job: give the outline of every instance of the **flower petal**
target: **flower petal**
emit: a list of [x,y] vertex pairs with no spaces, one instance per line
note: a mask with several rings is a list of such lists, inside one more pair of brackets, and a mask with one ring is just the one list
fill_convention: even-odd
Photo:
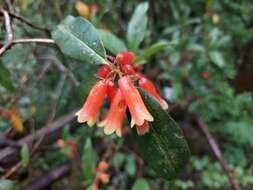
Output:
[[166,101],[162,98],[161,97],[158,92],[154,84],[148,79],[142,76],[140,80],[138,82],[139,86],[143,89],[150,93],[151,95],[157,99],[161,106],[164,110],[168,109],[168,105]]
[[107,84],[106,83],[104,80],[101,80],[95,84],[92,88],[82,108],[76,113],[78,122],[82,123],[87,122],[87,123],[89,126],[93,126],[95,124],[97,115],[100,105],[101,105],[105,95],[106,95]]
[[117,136],[121,136],[122,123],[123,123],[125,112],[127,107],[123,96],[122,95],[121,91],[118,89],[113,99],[108,112],[104,120],[97,125],[100,127],[104,127],[104,133],[107,134],[111,134],[116,131]]
[[153,121],[153,117],[149,112],[146,107],[143,101],[139,92],[132,83],[130,79],[126,76],[120,78],[118,82],[120,90],[122,93],[129,109],[131,114],[132,119],[131,120],[131,126],[133,126],[135,124],[139,125],[143,125],[143,124],[145,120],[149,121]]

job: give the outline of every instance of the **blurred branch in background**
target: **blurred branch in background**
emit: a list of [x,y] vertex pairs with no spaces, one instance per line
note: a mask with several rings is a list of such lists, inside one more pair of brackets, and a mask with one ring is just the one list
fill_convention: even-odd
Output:
[[200,130],[205,136],[216,158],[219,162],[228,178],[232,189],[237,190],[241,190],[240,186],[239,186],[235,176],[234,175],[233,171],[229,166],[227,162],[224,158],[223,154],[218,144],[213,135],[209,132],[208,127],[206,124],[200,117],[197,113],[196,113],[193,114],[193,119],[194,119],[197,125],[197,126]]
[[[18,141],[19,144],[27,144],[31,152],[35,144],[34,143],[38,138],[39,137],[45,136],[45,139],[40,144],[48,143],[53,139],[57,138],[60,134],[62,130],[66,125],[67,124],[74,120],[76,111],[74,111],[70,113],[65,115],[58,119],[53,122],[49,123],[48,125],[43,127],[34,134],[31,134],[23,138]],[[9,164],[17,161],[18,157],[17,157],[19,149],[8,146],[8,147],[5,148],[0,150],[0,167],[5,167],[9,165]]]
[[55,43],[54,40],[45,38],[41,38],[23,39],[14,39],[13,31],[12,29],[10,15],[11,15],[16,18],[32,27],[36,28],[37,29],[44,30],[48,32],[48,29],[33,24],[29,21],[25,19],[22,17],[18,16],[13,13],[9,13],[9,12],[3,9],[1,9],[0,12],[3,14],[4,18],[6,31],[7,35],[6,42],[2,46],[0,50],[0,56],[6,52],[10,47],[16,44],[23,43],[40,43],[53,44]]
[[69,174],[70,170],[70,168],[69,164],[66,163],[59,166],[49,172],[44,174],[33,181],[28,186],[23,189],[26,190],[42,190],[46,188],[51,184],[56,181]]

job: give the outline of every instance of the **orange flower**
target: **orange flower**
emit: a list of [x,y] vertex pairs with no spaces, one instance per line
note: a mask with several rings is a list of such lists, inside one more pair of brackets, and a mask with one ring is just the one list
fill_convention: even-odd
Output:
[[135,124],[138,125],[143,125],[145,121],[153,121],[153,117],[152,116],[148,111],[138,91],[132,83],[130,79],[126,76],[125,76],[121,78],[120,78],[118,82],[120,90],[122,93],[129,109],[131,114],[131,126],[132,128]]
[[87,123],[89,126],[93,126],[95,124],[97,115],[99,108],[102,103],[104,96],[105,98],[107,87],[107,85],[104,80],[101,80],[95,84],[92,88],[90,92],[86,101],[83,106],[76,114],[78,117],[77,119],[79,123],[82,123],[87,122]]
[[149,132],[150,125],[149,124],[146,120],[143,125],[139,126],[140,125],[136,125],[137,133],[139,135],[143,135],[147,133],[148,132]]
[[148,79],[144,77],[142,77],[139,81],[139,86],[143,89],[150,93],[151,95],[157,99],[161,106],[164,110],[168,109],[168,105],[166,101],[162,98],[161,97],[158,92],[156,88],[152,82]]
[[107,98],[109,101],[111,103],[115,95],[117,90],[116,89],[114,83],[111,81],[109,81],[107,87]]
[[103,121],[98,124],[99,127],[104,127],[104,133],[107,134],[111,134],[115,131],[118,136],[121,136],[122,132],[121,133],[122,125],[126,109],[126,103],[124,99],[120,90],[118,89],[115,96],[114,97],[110,106],[109,111],[107,115]]

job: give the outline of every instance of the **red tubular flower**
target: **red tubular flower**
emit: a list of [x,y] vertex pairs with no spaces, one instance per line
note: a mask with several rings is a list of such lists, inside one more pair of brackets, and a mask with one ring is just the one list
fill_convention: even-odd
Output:
[[102,103],[103,99],[106,94],[107,85],[104,80],[101,80],[95,84],[92,88],[83,106],[76,114],[78,117],[77,119],[79,123],[82,123],[87,122],[89,126],[91,126],[95,124],[97,115],[99,108]]
[[113,70],[107,65],[105,64],[101,66],[98,71],[96,75],[102,78],[104,78]]
[[122,65],[121,68],[122,72],[126,74],[131,75],[135,74],[135,72],[133,64],[124,64],[126,65]]
[[139,126],[140,125],[136,125],[137,133],[139,135],[143,135],[147,133],[148,131],[149,133],[149,128],[150,128],[149,124],[146,120],[143,125]]
[[133,60],[134,56],[135,55],[131,52],[127,51],[123,51],[123,52],[118,53],[116,57],[115,62],[120,65],[131,64]]
[[162,98],[161,97],[158,93],[156,88],[152,82],[148,79],[144,77],[140,77],[142,78],[138,82],[140,87],[148,92],[157,99],[161,106],[164,110],[168,109],[168,105],[166,101]]
[[108,83],[107,88],[107,92],[106,92],[108,100],[110,101],[108,102],[112,102],[112,101],[116,93],[116,90],[113,82],[111,81],[109,82]]
[[99,127],[104,127],[104,133],[107,134],[111,134],[115,131],[118,136],[121,136],[122,132],[121,133],[122,125],[126,109],[126,103],[123,96],[122,95],[121,91],[118,89],[114,98],[113,99],[108,112],[107,115],[103,121],[98,124]]
[[148,111],[138,91],[132,83],[130,79],[126,76],[120,78],[118,82],[120,90],[122,93],[129,109],[131,114],[131,126],[132,128],[135,124],[138,125],[143,125],[145,120],[148,121],[153,121],[153,117],[152,116]]

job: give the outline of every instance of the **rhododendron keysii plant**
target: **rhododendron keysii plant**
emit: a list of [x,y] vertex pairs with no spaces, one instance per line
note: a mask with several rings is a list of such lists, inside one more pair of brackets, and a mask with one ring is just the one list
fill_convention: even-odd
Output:
[[88,126],[93,126],[95,124],[98,117],[98,112],[105,96],[110,105],[108,112],[98,124],[99,127],[104,127],[104,134],[111,134],[115,132],[118,136],[122,136],[122,128],[125,115],[127,110],[129,110],[131,117],[130,127],[136,126],[137,132],[139,135],[143,135],[149,131],[149,122],[153,122],[155,118],[150,113],[145,105],[139,92],[136,87],[136,85],[143,89],[155,98],[160,104],[163,109],[167,109],[168,105],[164,99],[159,94],[153,83],[142,74],[140,73],[142,66],[133,64],[134,54],[131,52],[125,51],[117,54],[115,59],[100,67],[96,75],[100,79],[92,88],[82,108],[76,113],[78,122],[83,123],[87,122]]

